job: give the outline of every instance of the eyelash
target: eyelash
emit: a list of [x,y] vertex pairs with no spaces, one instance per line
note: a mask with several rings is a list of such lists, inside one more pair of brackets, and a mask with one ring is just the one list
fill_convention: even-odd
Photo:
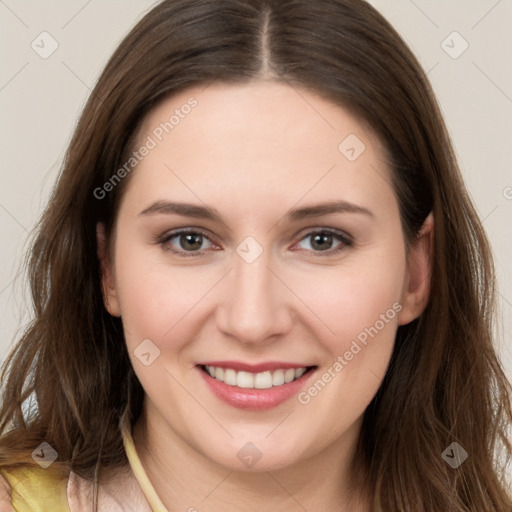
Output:
[[[164,234],[157,242],[163,249],[179,256],[188,257],[202,255],[208,250],[196,251],[182,251],[169,248],[169,244],[170,240],[180,235],[193,234],[197,234],[201,235],[214,245],[217,245],[213,243],[205,232],[198,228],[186,228]],[[333,238],[337,238],[341,242],[336,248],[323,251],[310,251],[322,257],[331,256],[336,254],[353,246],[353,241],[349,236],[342,232],[332,229],[327,229],[312,230],[300,239],[299,242],[307,238],[317,234],[324,234],[333,235]]]

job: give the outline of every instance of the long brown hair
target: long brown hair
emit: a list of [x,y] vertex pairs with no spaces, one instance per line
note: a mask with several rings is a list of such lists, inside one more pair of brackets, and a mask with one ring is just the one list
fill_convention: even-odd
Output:
[[[214,82],[244,82],[262,76],[314,91],[348,109],[372,127],[386,147],[393,170],[393,184],[398,199],[405,238],[411,244],[428,213],[433,210],[435,229],[431,296],[425,311],[417,320],[398,329],[393,355],[381,388],[366,410],[353,471],[371,493],[374,511],[511,511],[512,499],[507,488],[506,473],[512,454],[509,430],[512,425],[511,389],[492,344],[495,303],[494,272],[488,241],[465,189],[439,108],[423,70],[396,31],[373,7],[361,0],[165,0],[148,13],[125,38],[108,63],[84,109],[71,142],[54,193],[40,221],[27,264],[35,316],[4,365],[2,405],[0,411],[0,467],[26,463],[35,447],[45,440],[60,454],[56,466],[97,480],[100,468],[126,463],[119,427],[120,416],[128,407],[134,422],[140,413],[144,392],[132,369],[125,346],[122,321],[109,315],[103,305],[96,245],[96,222],[105,222],[109,237],[128,177],[102,198],[96,193],[124,163],[132,150],[133,135],[149,111],[170,95],[194,85]],[[455,441],[469,454],[467,460],[454,470],[441,455]],[[36,396],[38,408],[30,414],[23,413],[29,396]]]

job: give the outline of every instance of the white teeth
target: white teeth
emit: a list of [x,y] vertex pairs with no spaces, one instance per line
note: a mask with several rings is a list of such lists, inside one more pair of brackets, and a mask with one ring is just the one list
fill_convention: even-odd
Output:
[[237,386],[242,388],[257,389],[267,389],[285,384],[301,377],[307,371],[306,367],[295,369],[279,369],[272,372],[266,371],[255,374],[250,372],[243,371],[237,372],[233,369],[226,369],[218,367],[206,366],[205,367],[210,376],[231,386]]
[[247,388],[254,388],[254,374],[247,372],[241,371],[237,373],[236,382],[238,387]]
[[237,384],[237,375],[235,370],[231,369],[226,369],[224,373],[224,383],[225,383],[232,386],[236,386]]
[[287,369],[284,374],[284,379],[285,383],[288,383],[295,379],[295,370],[293,369]]
[[272,385],[274,386],[278,386],[284,384],[285,380],[284,379],[284,370],[277,370],[273,373],[272,378]]
[[257,389],[267,389],[272,387],[272,381],[273,381],[271,372],[270,371],[266,371],[266,372],[259,373],[255,375],[254,380],[254,387]]
[[295,370],[295,378],[299,378],[300,377],[305,373],[306,369],[307,368],[300,368]]

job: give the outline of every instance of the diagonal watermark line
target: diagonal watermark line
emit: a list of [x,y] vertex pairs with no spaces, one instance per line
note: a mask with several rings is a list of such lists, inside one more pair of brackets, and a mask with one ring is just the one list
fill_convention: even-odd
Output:
[[[173,169],[171,169],[168,165],[164,163],[164,166],[178,178],[187,189],[193,194],[206,206],[208,205],[199,197],[197,193],[192,190],[191,187],[186,184],[183,179],[179,177]],[[232,231],[231,228],[227,227],[228,231]]]
[[90,91],[91,91],[91,87],[74,72],[64,61],[61,61],[61,62],[76,78]]
[[17,13],[10,7],[6,4],[4,0],[0,0],[0,4],[4,5],[26,28],[30,28],[29,27]]
[[318,116],[329,126],[334,130],[336,130],[336,128],[318,111],[301,93],[294,87],[288,82],[287,82],[290,87],[308,104],[313,111],[315,111]]
[[212,489],[202,500],[203,503],[223,482],[234,472],[231,471]]
[[439,61],[431,67],[426,73],[428,75],[438,66],[440,62]]
[[167,336],[184,317],[190,313],[205,296],[209,294],[214,287],[230,272],[235,267],[231,267],[217,282],[213,284],[203,296],[198,299],[194,305],[190,307],[188,311],[163,335]]
[[473,61],[472,60],[473,65],[493,84],[512,104],[512,98],[509,96],[507,94],[501,87],[499,87],[497,83],[488,75]]
[[0,295],[2,295],[4,291],[8,289],[12,284],[15,281],[16,277],[12,279],[11,280],[11,281],[0,290]]
[[[298,199],[292,206],[296,206],[305,196],[325,178],[332,170],[336,165],[335,163],[330,169],[311,186],[309,190],[304,193],[303,196]],[[268,233],[274,229],[277,224],[286,216],[284,215],[266,232]]]
[[298,506],[302,508],[305,512],[308,512],[306,508],[282,485],[270,472],[266,472],[291,498],[295,501]]
[[394,187],[393,183],[389,180],[380,172],[371,164],[369,164],[370,166],[374,171],[377,174],[392,188],[394,189]]
[[20,267],[16,273],[16,274],[7,285],[4,286],[0,291],[0,295],[2,295],[4,291],[6,291],[18,278],[24,271],[25,269],[22,267]]
[[7,210],[0,202],[0,208],[1,208],[18,224],[27,234],[28,232],[27,228],[20,223],[17,218],[12,215],[9,210]]
[[499,206],[498,204],[497,206],[492,209],[482,220],[481,223],[483,224],[487,218],[489,218],[496,210]]
[[313,313],[332,334],[336,335],[336,332],[331,329],[310,307],[286,284],[267,264],[267,268],[288,288],[299,301]]
[[428,16],[426,12],[419,7],[413,0],[409,0],[426,18],[437,28],[439,29],[439,27],[432,18]]
[[61,27],[61,30],[65,28],[73,20],[79,15],[92,0],[88,0],[71,18]]
[[30,62],[26,62],[8,81],[2,86],[0,88],[0,92],[12,81],[22,72],[29,63]]
[[318,116],[325,122],[334,130],[336,129],[318,110],[299,92],[286,77],[279,72],[271,63],[270,66],[275,73],[291,88],[295,91],[295,93],[299,95]]
[[484,14],[471,28],[472,30],[475,28],[500,4],[502,0],[498,0],[495,5]]
[[368,368],[369,371],[380,381],[384,380],[378,376],[371,368]]
[[168,370],[167,368],[164,368],[165,372],[188,394],[213,420],[232,438],[234,438],[234,437],[216,418],[197,400],[190,391],[183,386]]
[[11,286],[18,276],[16,275],[15,277],[11,279],[11,281],[0,290],[0,295],[2,295],[4,291],[8,289]]
[[[211,81],[207,82],[205,86],[202,88],[201,93],[202,93],[212,84],[217,82],[217,79],[215,78],[214,77]],[[157,3],[159,3],[158,1]]]
[[267,438],[281,425],[294,411],[292,410],[268,433],[265,437],[265,439]]
[[503,295],[499,292],[498,293],[503,300],[512,308],[512,303]]

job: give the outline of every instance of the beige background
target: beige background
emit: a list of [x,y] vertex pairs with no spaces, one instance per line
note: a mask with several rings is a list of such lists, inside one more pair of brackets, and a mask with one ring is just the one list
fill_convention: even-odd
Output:
[[[2,315],[0,325],[0,361],[4,358],[19,328],[29,319],[25,284],[21,279],[14,280],[27,240],[27,236],[40,214],[55,180],[62,157],[81,108],[106,61],[124,35],[154,2],[149,0],[44,0],[0,0],[0,48],[2,63],[0,74],[0,129],[1,153],[0,186],[0,308]],[[495,253],[499,281],[501,322],[496,342],[508,375],[512,378],[512,233],[510,225],[512,214],[512,30],[512,2],[508,0],[377,0],[372,2],[391,22],[410,45],[429,74],[439,99],[458,154],[467,185],[488,233]]]

